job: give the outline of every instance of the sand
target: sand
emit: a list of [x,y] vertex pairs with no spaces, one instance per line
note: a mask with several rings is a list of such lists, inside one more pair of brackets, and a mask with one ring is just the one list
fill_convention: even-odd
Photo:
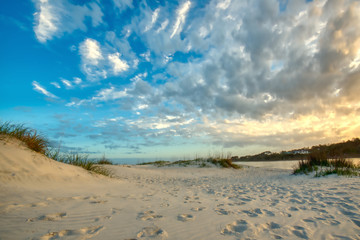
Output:
[[109,166],[116,177],[112,179],[91,174],[80,168],[56,162],[30,150],[15,140],[0,141],[0,239],[360,239],[360,177],[351,178],[335,176],[316,178],[309,176],[291,176],[291,170],[247,167],[240,170],[213,168],[175,167],[158,168],[151,166]]

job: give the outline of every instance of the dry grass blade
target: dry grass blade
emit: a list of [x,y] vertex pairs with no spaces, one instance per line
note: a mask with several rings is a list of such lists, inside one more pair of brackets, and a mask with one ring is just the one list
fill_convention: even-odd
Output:
[[49,141],[35,130],[25,127],[24,124],[13,124],[9,122],[0,122],[0,136],[8,136],[16,138],[25,143],[29,148],[46,156],[57,161],[73,165],[79,166],[89,171],[103,175],[110,176],[112,172],[102,167],[98,166],[97,167],[93,161],[89,160],[87,155],[83,155],[76,153],[72,153],[66,154],[62,153],[58,150],[50,150],[49,145]]
[[16,138],[20,140],[26,144],[29,148],[35,151],[43,154],[45,153],[49,143],[47,139],[43,136],[37,133],[37,131],[26,127],[22,124],[12,124],[9,122],[3,122],[5,123],[0,123],[0,134],[2,134],[6,136],[11,136]]

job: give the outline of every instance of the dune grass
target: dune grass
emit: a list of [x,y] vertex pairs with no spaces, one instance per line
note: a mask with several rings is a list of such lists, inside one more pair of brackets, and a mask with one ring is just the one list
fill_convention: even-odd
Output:
[[49,142],[45,137],[41,135],[35,130],[26,127],[22,124],[13,124],[9,122],[0,122],[0,134],[4,136],[10,136],[15,138],[25,143],[28,147],[36,152],[38,152],[44,154],[48,148]]
[[160,161],[141,163],[137,165],[153,165],[158,167],[171,166],[179,166],[183,167],[192,166],[196,166],[201,168],[215,166],[223,168],[228,168],[239,169],[242,167],[241,166],[234,164],[233,164],[231,159],[227,159],[209,158],[205,159],[201,158],[197,158],[193,160],[179,160],[174,162],[164,161]]
[[53,150],[50,146],[49,141],[35,130],[27,127],[23,124],[13,124],[9,122],[0,122],[0,134],[3,138],[7,136],[16,138],[26,144],[28,148],[34,151],[42,154],[54,160],[65,163],[81,167],[91,172],[107,176],[111,176],[111,172],[103,167],[96,165],[96,162],[89,160],[87,155],[84,155],[76,153],[61,153],[60,150]]
[[74,153],[62,153],[58,150],[49,150],[44,154],[48,157],[55,160],[60,162],[77,166],[81,167],[91,172],[107,176],[111,176],[112,175],[111,171],[105,168],[98,165],[101,160],[98,161],[98,162],[91,160],[88,159],[88,155],[84,154]]
[[99,159],[96,163],[96,164],[105,165],[113,165],[112,161],[111,161],[104,156],[106,155],[103,155],[103,157]]
[[341,157],[332,158],[328,158],[325,152],[317,151],[319,152],[313,152],[309,154],[307,160],[302,160],[298,162],[298,166],[293,170],[293,174],[308,174],[315,171],[315,177],[327,176],[328,175],[333,174],[349,176],[360,176],[360,166],[356,166],[350,159],[346,159]]

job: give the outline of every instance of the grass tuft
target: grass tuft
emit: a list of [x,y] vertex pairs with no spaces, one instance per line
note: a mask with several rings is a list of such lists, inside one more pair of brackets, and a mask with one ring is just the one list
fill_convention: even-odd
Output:
[[37,152],[44,154],[46,151],[49,143],[47,139],[43,136],[38,133],[37,131],[26,127],[22,124],[12,124],[9,122],[0,122],[0,134],[13,137],[23,142],[31,149]]
[[97,164],[104,165],[113,165],[112,161],[111,161],[105,157],[105,155],[103,155],[103,157],[96,162]]
[[49,141],[35,130],[24,126],[24,124],[13,124],[9,122],[0,122],[0,137],[4,137],[6,136],[13,137],[21,141],[26,144],[29,148],[50,158],[57,161],[81,167],[89,171],[107,176],[111,176],[111,172],[104,168],[95,164],[95,162],[89,160],[87,155],[83,155],[76,153],[67,153],[69,154],[62,153],[58,150],[51,150],[49,146]]
[[62,153],[58,150],[49,150],[44,154],[48,157],[55,160],[60,162],[77,166],[81,167],[91,172],[111,177],[112,174],[111,171],[103,167],[98,165],[99,163],[88,159],[88,155],[76,153]]
[[140,165],[153,165],[158,167],[171,166],[179,166],[183,167],[192,166],[197,166],[201,168],[215,166],[213,165],[224,168],[228,168],[241,169],[241,166],[234,164],[233,164],[231,159],[225,159],[209,158],[207,159],[197,158],[193,160],[179,160],[174,162],[164,161],[160,161],[143,163],[137,164]]
[[326,153],[318,151],[319,152],[314,152],[309,154],[307,160],[302,160],[298,162],[298,166],[293,170],[293,174],[308,174],[315,171],[315,177],[327,176],[328,175],[333,174],[349,176],[360,176],[359,171],[360,167],[355,165],[351,160],[339,157],[331,159],[327,157]]
[[159,167],[160,167],[170,164],[170,163],[169,161],[165,161],[159,160],[160,161],[151,162],[147,162],[136,164],[139,165],[153,165]]

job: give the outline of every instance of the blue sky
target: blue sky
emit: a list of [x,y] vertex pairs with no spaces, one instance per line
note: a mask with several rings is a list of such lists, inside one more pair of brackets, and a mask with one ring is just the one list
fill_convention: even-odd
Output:
[[245,155],[267,150],[274,151],[310,146],[314,144],[336,142],[360,136],[360,109],[360,1],[289,1],[273,0],[233,1],[229,0],[189,1],[147,1],[113,0],[96,1],[80,0],[48,0],[14,1],[6,0],[1,2],[0,13],[0,77],[1,81],[0,100],[0,120],[25,124],[38,130],[49,138],[53,145],[67,151],[85,152],[96,158],[104,154],[110,158],[149,159],[172,159],[219,154]]

